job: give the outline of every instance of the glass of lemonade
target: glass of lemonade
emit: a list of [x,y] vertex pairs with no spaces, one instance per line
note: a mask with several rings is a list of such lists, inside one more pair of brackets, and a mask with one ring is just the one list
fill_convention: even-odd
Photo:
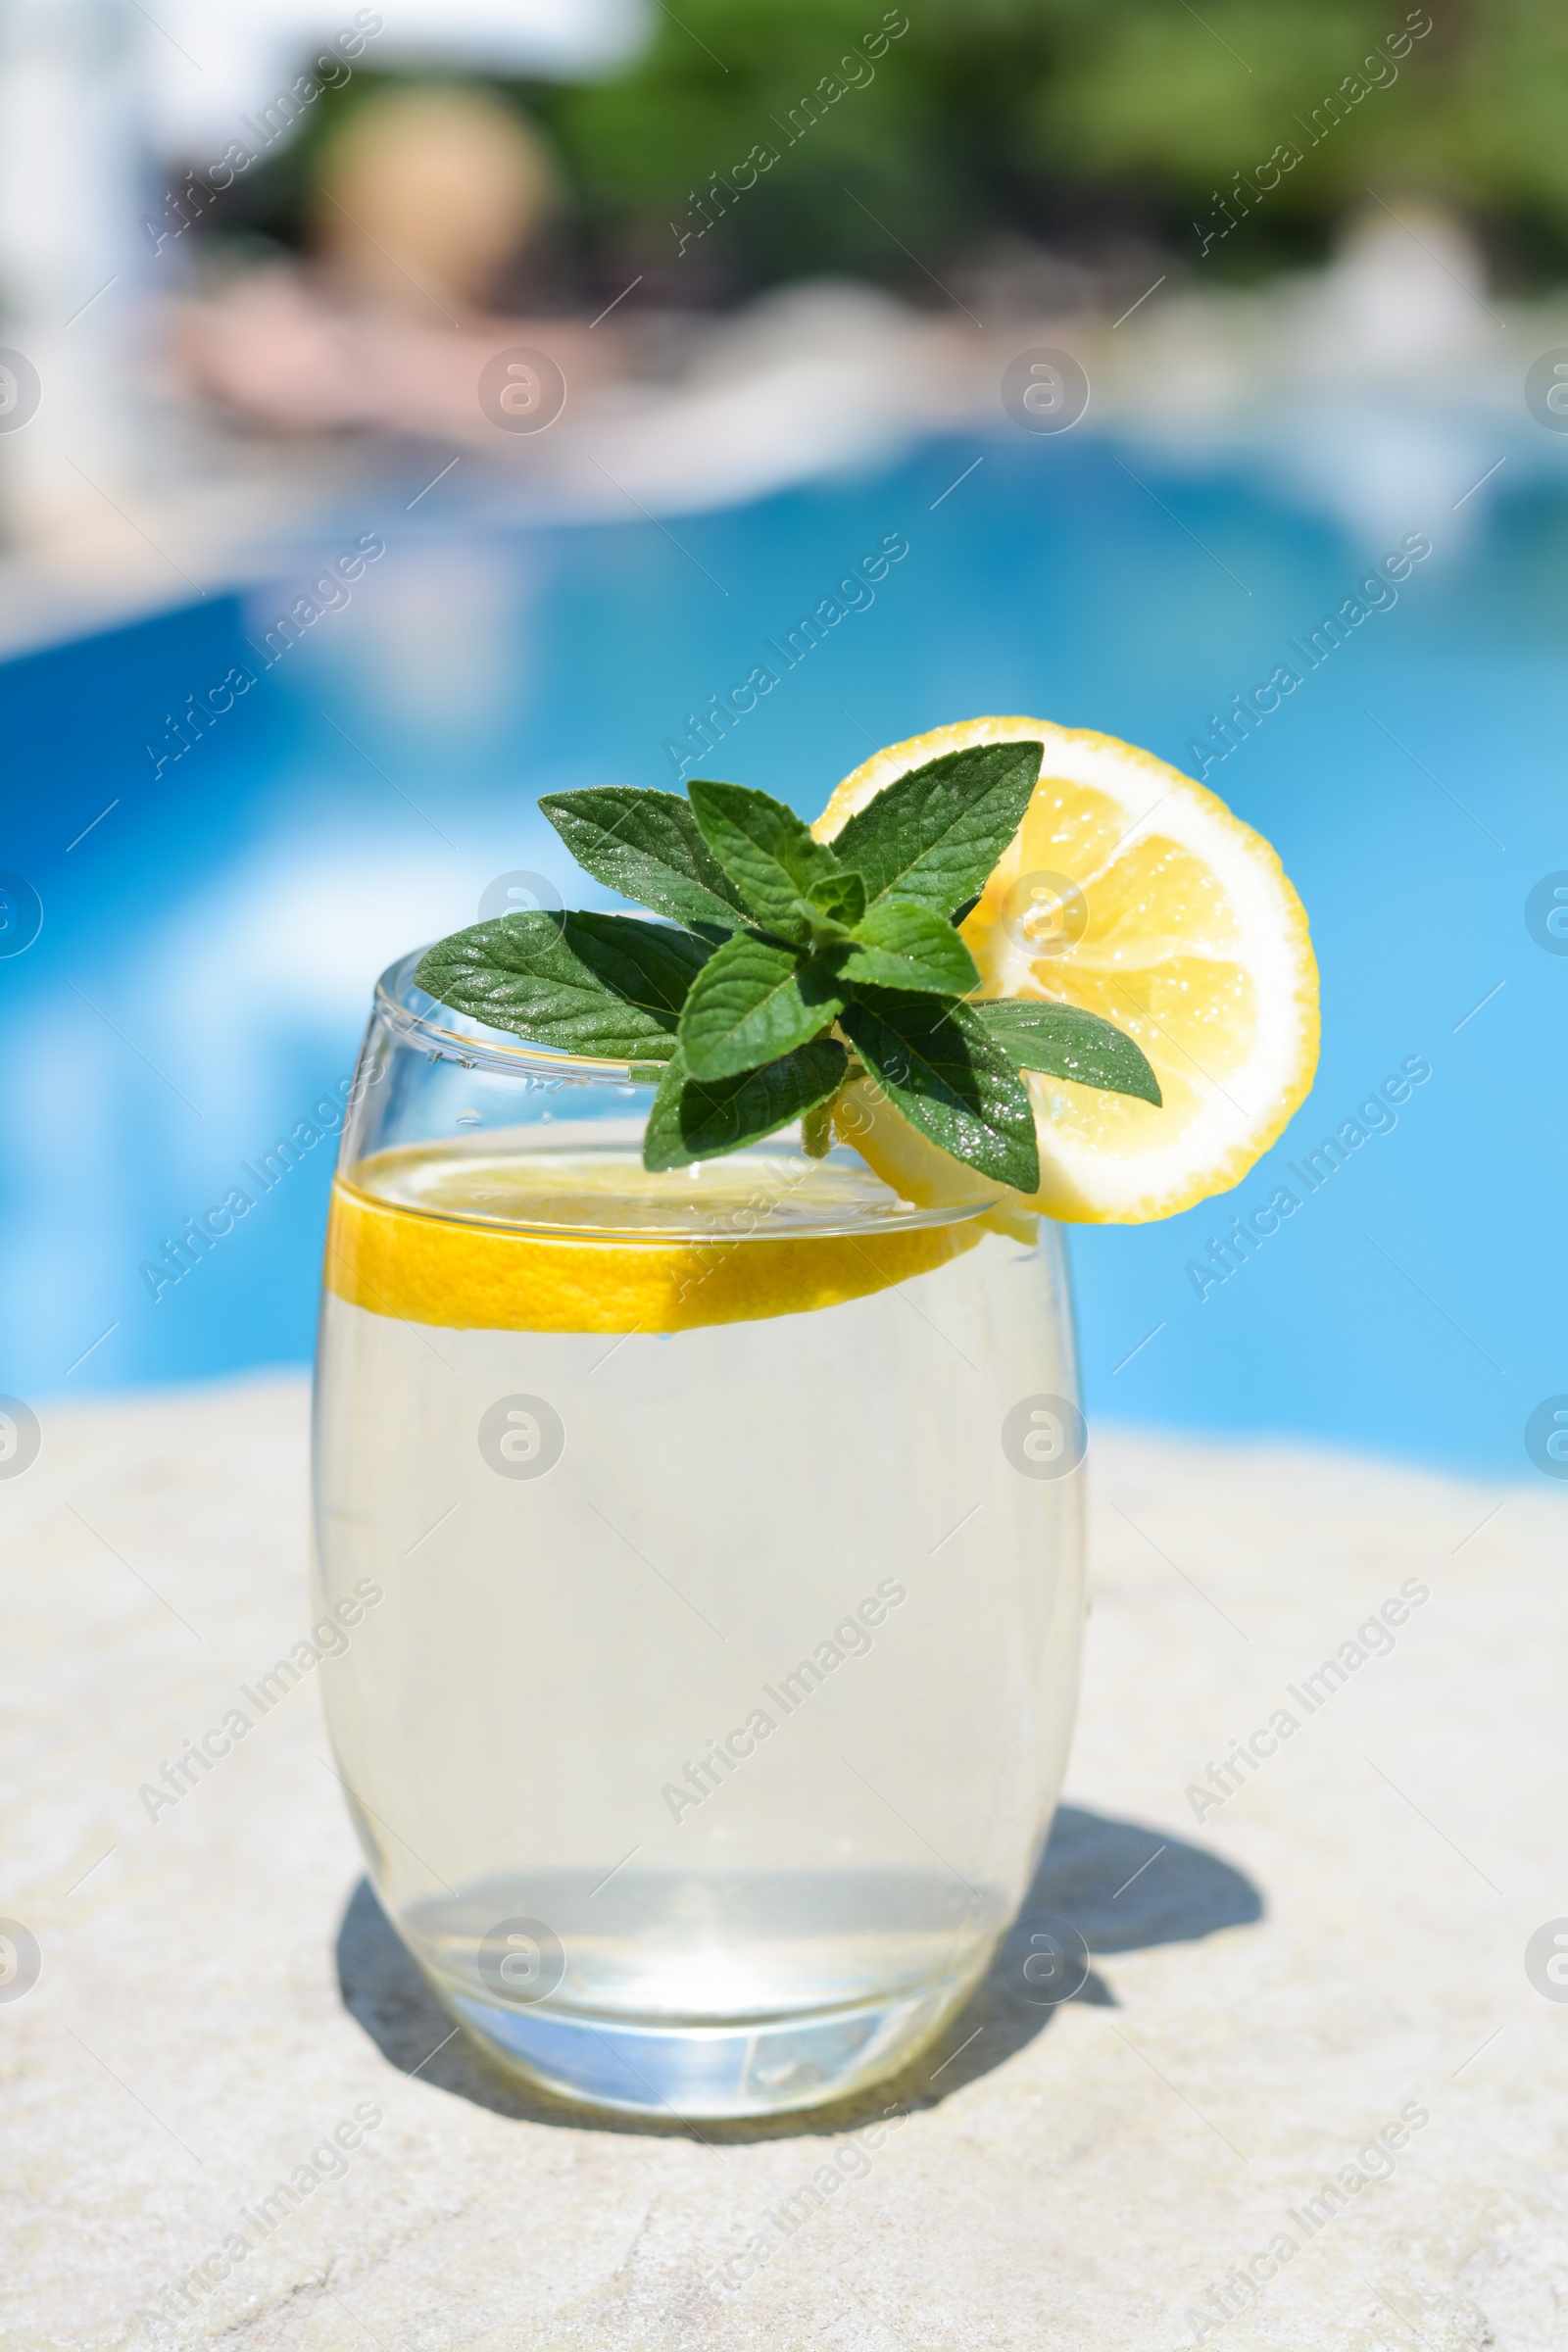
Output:
[[325,1675],[330,1736],[371,1879],[389,1917],[444,2003],[503,2066],[563,2096],[602,2107],[696,2117],[758,2115],[841,2098],[898,2068],[940,2029],[981,1977],[1029,1887],[1055,1803],[1073,1715],[1082,1619],[1081,1442],[1064,1262],[1054,1226],[983,1199],[942,1208],[912,1206],[843,1144],[813,1159],[795,1131],[670,1174],[645,1172],[639,1147],[654,1089],[627,1066],[548,1052],[447,1010],[413,985],[414,955],[381,978],[344,1131],[326,1251],[316,1401],[316,1533],[321,1606],[356,1622]]

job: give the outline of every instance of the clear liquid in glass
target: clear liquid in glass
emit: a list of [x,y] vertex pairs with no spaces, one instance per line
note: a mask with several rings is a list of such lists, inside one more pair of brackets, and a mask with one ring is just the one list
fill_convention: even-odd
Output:
[[363,1610],[323,1682],[338,1764],[380,1899],[444,2000],[504,2063],[576,2099],[657,2112],[732,2116],[813,2103],[857,2089],[910,2056],[968,1993],[1018,1907],[1049,1827],[1072,1724],[1083,1603],[1078,1478],[1020,1475],[1002,1426],[1022,1397],[1075,1395],[1064,1271],[1052,1227],[980,1207],[915,1212],[844,1151],[819,1163],[780,1145],[650,1181],[633,1139],[601,1128],[516,1151],[495,1135],[386,1152],[344,1175],[393,1215],[405,1258],[452,1225],[509,1251],[510,1318],[533,1250],[545,1318],[560,1311],[561,1263],[590,1299],[612,1295],[624,1267],[686,1266],[691,1309],[843,1292],[832,1302],[674,1329],[522,1329],[411,1316],[401,1295],[324,1293],[318,1378],[318,1552],[323,1603]]

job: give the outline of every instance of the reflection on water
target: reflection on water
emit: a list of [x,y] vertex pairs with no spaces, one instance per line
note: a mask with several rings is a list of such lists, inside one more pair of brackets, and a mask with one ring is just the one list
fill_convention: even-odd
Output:
[[[899,531],[910,548],[866,608],[846,613],[702,765],[780,793],[809,814],[871,746],[984,708],[1102,725],[1174,759],[1345,596],[1392,530],[1427,532],[1434,556],[1212,778],[1274,840],[1307,904],[1326,976],[1324,1070],[1297,1128],[1234,1197],[1160,1227],[1075,1239],[1090,1403],[1101,1412],[1189,1426],[1294,1429],[1460,1465],[1524,1473],[1523,1413],[1555,1386],[1536,1300],[1563,1275],[1529,1214],[1492,1215],[1494,1200],[1545,1201],[1562,1161],[1560,1091],[1541,1089],[1562,1032],[1568,960],[1542,952],[1522,919],[1530,887],[1568,860],[1560,824],[1565,503],[1543,488],[1509,503],[1505,473],[1453,514],[1411,480],[1366,544],[1296,510],[1264,469],[1168,468],[1149,450],[1024,438],[933,445],[892,468],[674,524],[447,536],[402,494],[354,523],[386,536],[388,556],[157,779],[144,746],[237,662],[278,599],[199,608],[0,669],[13,789],[0,862],[37,887],[46,912],[36,944],[0,965],[7,1127],[0,1144],[5,1391],[40,1397],[307,1359],[332,1140],[316,1106],[350,1071],[373,975],[400,951],[475,917],[487,885],[518,869],[600,906],[533,807],[540,792],[611,780],[673,787],[664,750],[829,589],[866,545]],[[1407,1055],[1434,1075],[1260,1252],[1235,1250],[1223,1284],[1191,1273],[1249,1212]],[[146,1274],[276,1142],[306,1125],[285,1175],[160,1290]]]

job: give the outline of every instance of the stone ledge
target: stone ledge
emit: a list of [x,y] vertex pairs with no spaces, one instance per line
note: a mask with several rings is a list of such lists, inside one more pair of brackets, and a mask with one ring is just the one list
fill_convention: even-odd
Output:
[[[674,2352],[731,2345],[877,2352],[1156,2352],[1200,2340],[1250,2352],[1410,2346],[1549,2352],[1568,2297],[1568,2221],[1558,2160],[1568,2017],[1526,1980],[1525,1940],[1568,1905],[1559,1853],[1568,1779],[1561,1738],[1563,1497],[1487,1490],[1337,1455],[1097,1431],[1091,1461],[1097,1596],[1069,1799],[1031,1903],[1081,1922],[1096,1959],[1081,1997],[1045,2013],[1024,2001],[1018,1937],[948,2038],[888,2093],[895,2128],[865,2139],[866,2115],[725,2130],[598,2129],[500,2082],[449,2031],[365,1889],[312,1690],[294,1690],[212,1776],[150,1823],[136,1789],[299,1636],[305,1612],[306,1388],[292,1377],[51,1414],[39,1462],[0,1492],[7,1750],[1,1911],[37,1936],[43,1973],[25,1997],[0,2004],[8,2311],[0,2346],[461,2347],[514,2352]],[[175,2287],[316,2151],[322,2177],[183,2318]],[[1252,1771],[1208,1772],[1283,1707],[1297,1725]],[[1392,1634],[1341,1650],[1407,1579],[1430,1590]],[[716,2294],[702,2282],[755,2235],[771,2259]],[[1346,1681],[1309,1680],[1343,1653]]]

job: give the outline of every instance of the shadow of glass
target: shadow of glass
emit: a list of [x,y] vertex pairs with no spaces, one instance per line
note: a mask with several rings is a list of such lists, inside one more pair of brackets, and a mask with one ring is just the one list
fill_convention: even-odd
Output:
[[1023,1908],[974,1993],[940,2035],[904,2069],[858,2097],[808,2112],[732,2122],[647,2118],[581,2108],[503,2075],[450,2018],[391,1926],[368,1882],[361,1880],[345,1911],[335,1950],[343,2003],[394,2068],[497,2113],[541,2124],[658,2136],[680,2135],[717,2143],[844,2132],[898,2109],[933,2106],[1027,2046],[1068,1999],[1114,2006],[1114,1994],[1089,1959],[1166,1943],[1196,1940],[1224,1928],[1254,1923],[1264,1915],[1261,1896],[1249,1878],[1211,1853],[1138,1826],[1063,1805]]

